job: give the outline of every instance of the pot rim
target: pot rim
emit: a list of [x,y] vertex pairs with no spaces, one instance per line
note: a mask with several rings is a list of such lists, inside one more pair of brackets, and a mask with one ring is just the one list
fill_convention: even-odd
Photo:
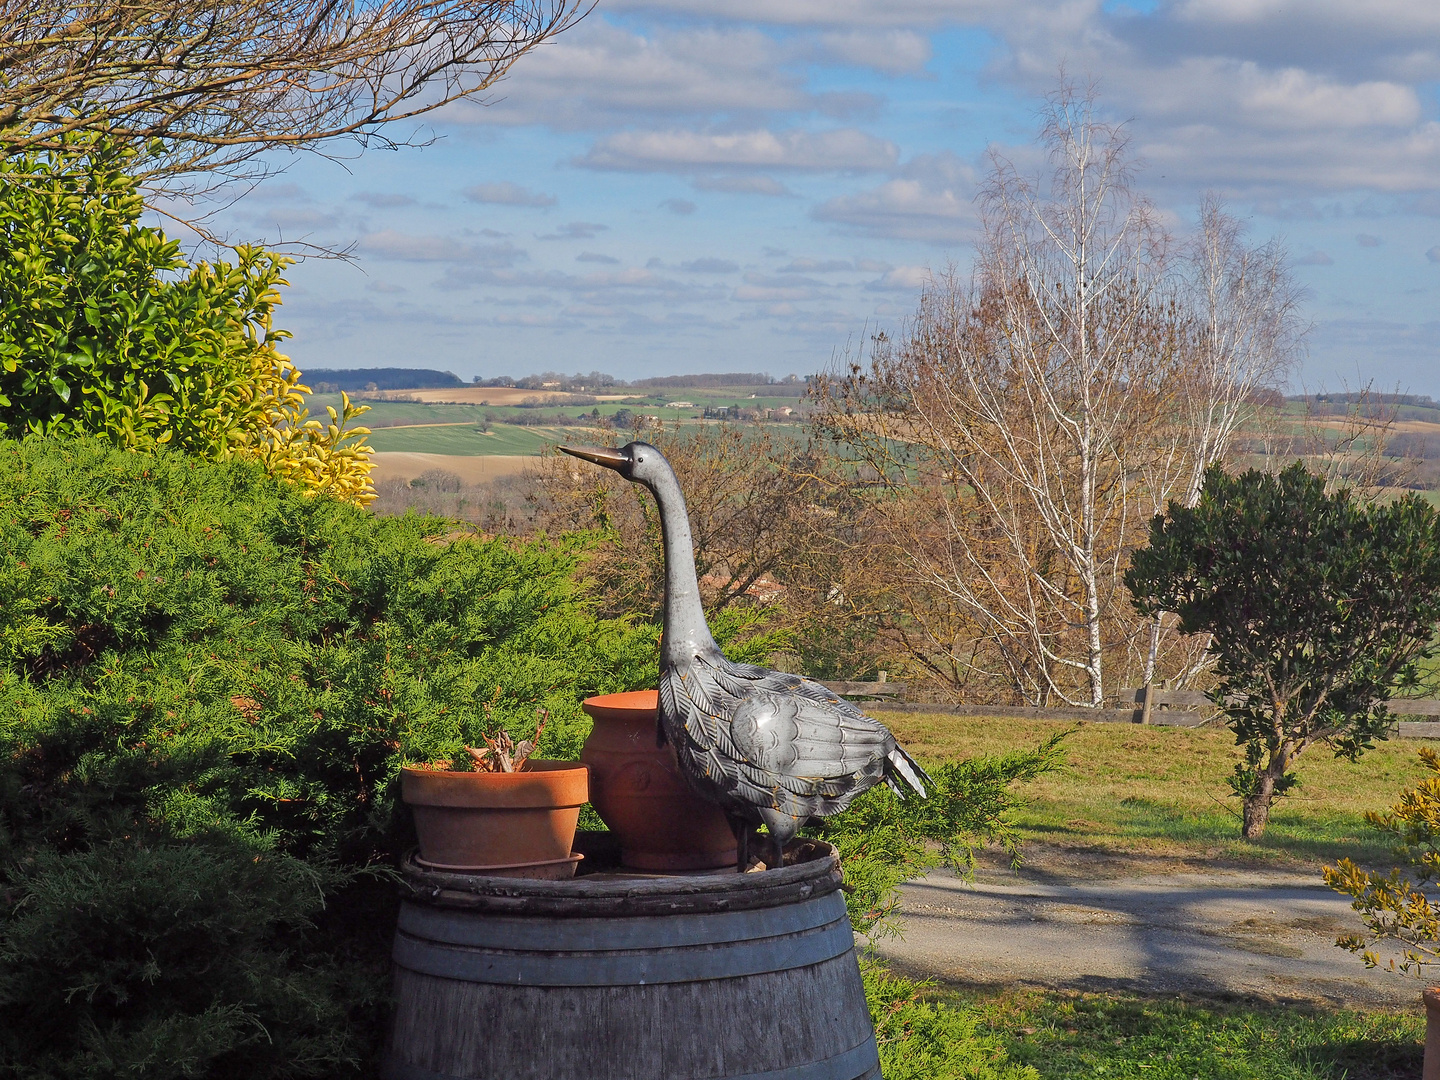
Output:
[[654,721],[658,712],[658,690],[648,689],[619,693],[593,696],[582,700],[582,709],[595,720],[609,720]]
[[401,799],[408,805],[461,808],[514,809],[569,809],[579,807],[588,801],[588,767],[580,762],[530,759],[522,771],[509,773],[455,772],[408,765],[401,768]]

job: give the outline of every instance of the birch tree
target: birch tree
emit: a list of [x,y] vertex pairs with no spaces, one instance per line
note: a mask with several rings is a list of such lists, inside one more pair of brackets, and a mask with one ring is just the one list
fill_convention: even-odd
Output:
[[960,621],[969,625],[963,665],[986,664],[1025,701],[1100,706],[1106,697],[1106,653],[1138,630],[1119,587],[1128,554],[1157,506],[1141,481],[1140,459],[1173,409],[1187,326],[1167,277],[1169,241],[1150,205],[1134,191],[1126,132],[1095,117],[1093,98],[1064,87],[1050,98],[1041,137],[1051,165],[1047,176],[1031,181],[997,154],[982,199],[982,234],[973,278],[944,275],[924,295],[917,318],[902,342],[876,339],[868,371],[855,364],[847,377],[826,384],[828,430],[888,483],[909,489],[912,511],[889,519],[906,525],[893,538],[904,584],[945,598],[945,617],[937,620],[912,603],[910,615],[954,661]]
[[[1157,508],[1174,500],[1187,509],[1195,507],[1209,467],[1227,461],[1238,434],[1257,419],[1262,392],[1285,380],[1294,363],[1304,330],[1298,312],[1300,294],[1292,278],[1284,247],[1276,241],[1248,246],[1241,223],[1228,213],[1217,195],[1209,192],[1201,201],[1198,228],[1180,263],[1178,288],[1188,321],[1187,346],[1191,355],[1179,369],[1176,421],[1169,440],[1162,440],[1145,459]],[[1151,623],[1141,682],[1147,686],[1153,682],[1169,613],[1156,611]],[[1189,662],[1182,662],[1173,681],[1183,686],[1207,663],[1204,640],[1191,643]]]

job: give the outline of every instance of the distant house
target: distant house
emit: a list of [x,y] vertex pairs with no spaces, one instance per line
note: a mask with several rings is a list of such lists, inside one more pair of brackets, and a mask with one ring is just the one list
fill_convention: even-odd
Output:
[[775,415],[781,417],[789,417],[795,414],[795,410],[793,408],[786,406],[782,406],[774,410]]
[[693,408],[695,407],[694,403],[687,401],[671,401],[666,403],[665,407],[674,408]]

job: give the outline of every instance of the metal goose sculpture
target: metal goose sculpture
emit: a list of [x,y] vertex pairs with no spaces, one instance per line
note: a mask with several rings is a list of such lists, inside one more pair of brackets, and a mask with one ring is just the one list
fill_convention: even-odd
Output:
[[662,528],[666,577],[659,678],[659,741],[672,744],[681,773],[695,790],[724,809],[738,840],[740,872],[747,870],[749,838],[753,828],[764,823],[774,848],[772,868],[783,865],[783,848],[810,818],[830,816],[845,809],[855,797],[883,780],[903,798],[906,785],[924,798],[929,777],[896,741],[890,731],[818,682],[800,676],[727,660],[711,635],[701,603],[687,511],[678,480],[665,457],[652,444],[633,442],[621,448],[561,447],[562,452],[617,471],[620,475],[649,489],[656,499]]

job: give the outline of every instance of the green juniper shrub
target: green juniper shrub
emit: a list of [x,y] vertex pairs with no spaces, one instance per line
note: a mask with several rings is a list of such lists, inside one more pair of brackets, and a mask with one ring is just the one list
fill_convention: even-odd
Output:
[[155,455],[121,452],[99,442],[32,437],[0,445],[0,1074],[28,1077],[298,1077],[372,1074],[382,1026],[395,889],[386,869],[410,839],[408,816],[397,808],[396,776],[402,761],[449,758],[497,724],[522,737],[533,733],[538,706],[550,712],[540,754],[573,758],[589,727],[577,703],[586,694],[636,689],[653,679],[654,628],[594,618],[574,582],[586,538],[524,542],[479,539],[435,518],[380,518],[269,478],[255,463],[213,463],[163,449]]
[[859,797],[848,810],[807,831],[837,846],[848,887],[847,902],[854,929],[873,940],[901,933],[895,915],[899,901],[898,886],[905,881],[944,866],[967,874],[973,867],[976,847],[997,843],[1018,864],[1020,856],[1020,836],[1009,815],[1022,797],[1013,787],[1062,766],[1064,731],[1031,750],[940,764],[931,768],[928,798],[899,797],[886,786],[877,786]]

